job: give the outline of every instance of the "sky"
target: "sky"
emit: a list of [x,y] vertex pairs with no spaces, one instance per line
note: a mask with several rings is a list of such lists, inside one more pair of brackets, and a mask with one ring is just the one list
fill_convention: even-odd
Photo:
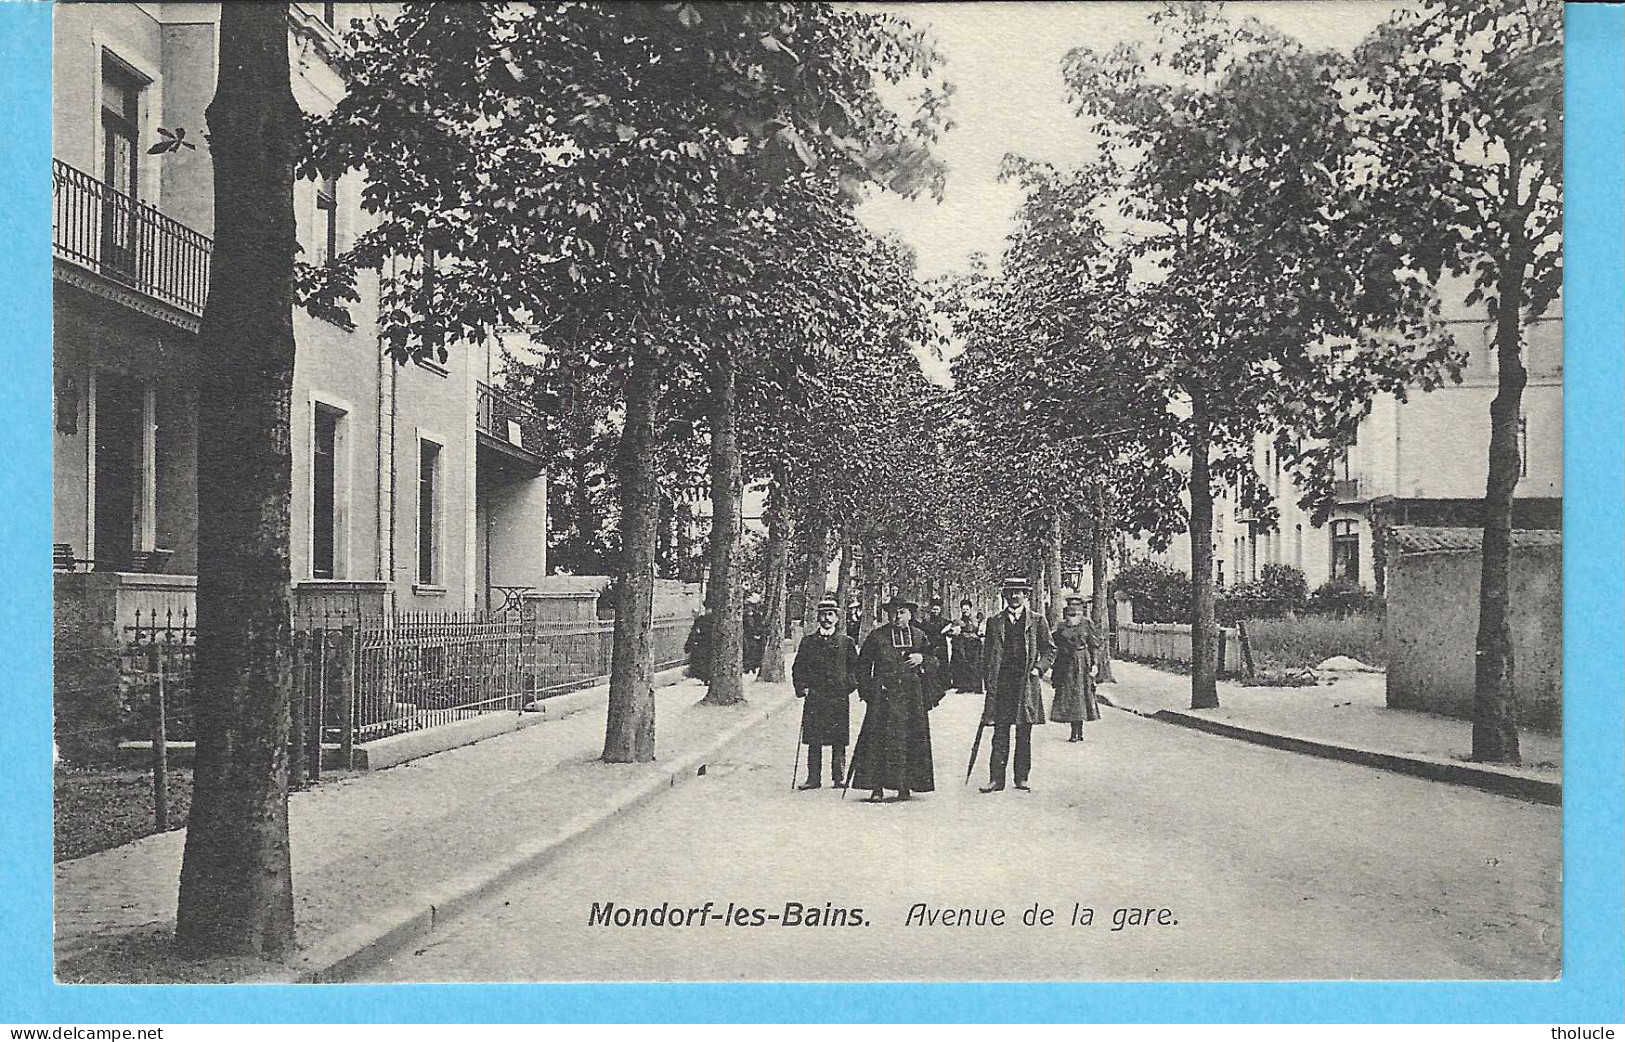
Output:
[[[875,193],[860,209],[864,221],[877,232],[897,232],[917,250],[923,279],[962,268],[973,251],[998,256],[1019,198],[1016,185],[999,183],[996,172],[1006,152],[1069,166],[1088,156],[1089,140],[1083,124],[1066,103],[1059,65],[1065,52],[1081,44],[1103,52],[1122,41],[1148,38],[1150,3],[1035,2],[1015,3],[962,2],[958,3],[860,4],[861,9],[887,9],[930,31],[946,59],[946,74],[956,89],[949,109],[956,126],[939,142],[939,153],[949,166],[945,198],[939,205],[930,196],[908,201],[889,193]],[[1252,14],[1314,48],[1350,49],[1393,10],[1394,4],[1372,0],[1272,0],[1229,5],[1233,19]]]

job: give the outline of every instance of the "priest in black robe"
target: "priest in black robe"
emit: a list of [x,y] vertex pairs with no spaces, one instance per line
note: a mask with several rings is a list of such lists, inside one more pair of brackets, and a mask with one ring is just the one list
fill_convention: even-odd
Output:
[[937,680],[940,664],[924,631],[912,624],[912,606],[894,601],[887,604],[890,623],[869,633],[858,656],[857,689],[866,706],[865,718],[853,754],[853,785],[871,791],[868,802],[885,802],[884,789],[896,790],[895,801],[909,800],[913,793],[933,791],[934,777],[928,711],[940,699],[942,689]]
[[845,779],[847,745],[850,740],[850,694],[857,688],[856,675],[859,649],[838,627],[839,609],[836,600],[824,599],[816,609],[817,629],[803,637],[798,647],[792,667],[792,681],[797,696],[803,699],[801,742],[807,745],[808,776],[800,789],[820,789],[824,746],[831,748],[831,782],[838,788]]

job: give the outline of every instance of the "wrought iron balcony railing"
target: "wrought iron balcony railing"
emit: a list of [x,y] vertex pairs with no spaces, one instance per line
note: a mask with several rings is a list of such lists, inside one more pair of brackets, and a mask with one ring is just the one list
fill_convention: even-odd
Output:
[[534,457],[539,457],[543,451],[546,423],[544,417],[524,405],[508,394],[483,382],[477,382],[476,417],[476,431]]
[[1335,484],[1335,495],[1338,502],[1343,503],[1356,502],[1362,500],[1361,478],[1354,477],[1337,480]]
[[159,212],[155,206],[134,200],[100,180],[58,160],[53,160],[53,251],[56,256],[190,314],[200,316],[207,298],[212,239]]

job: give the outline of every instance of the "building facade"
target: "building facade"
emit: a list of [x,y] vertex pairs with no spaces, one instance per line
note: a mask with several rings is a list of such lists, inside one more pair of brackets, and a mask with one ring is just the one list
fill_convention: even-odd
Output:
[[[166,613],[190,608],[197,568],[197,442],[196,336],[208,286],[213,218],[213,183],[204,112],[214,93],[218,48],[217,3],[65,3],[56,9],[54,33],[54,532],[58,600],[112,598],[118,625],[130,627],[137,611]],[[295,312],[292,565],[297,613],[469,610],[502,606],[515,592],[538,586],[546,572],[547,485],[539,454],[543,420],[500,389],[501,348],[454,344],[445,364],[396,364],[383,355],[377,324],[378,279],[364,279],[348,325]],[[290,45],[295,97],[307,112],[330,107],[343,89],[328,60],[342,45],[342,25],[371,4],[291,3]],[[320,264],[366,231],[358,174],[297,184],[295,199],[302,259]],[[149,156],[161,129],[184,129],[196,148]]]
[[[1448,383],[1430,392],[1415,391],[1403,402],[1388,394],[1375,399],[1338,467],[1335,485],[1336,504],[1326,523],[1317,526],[1297,501],[1301,493],[1266,435],[1256,438],[1253,450],[1254,479],[1270,491],[1279,515],[1273,526],[1256,519],[1240,506],[1236,489],[1222,489],[1215,498],[1214,577],[1222,586],[1256,580],[1267,564],[1291,565],[1303,572],[1311,590],[1332,579],[1346,579],[1381,592],[1385,584],[1384,533],[1392,525],[1481,527],[1488,474],[1489,410],[1499,375],[1488,312],[1464,304],[1469,287],[1463,280],[1447,279],[1440,285],[1447,323],[1458,349],[1468,357],[1459,383]],[[1519,429],[1520,477],[1515,495],[1514,528],[1561,529],[1563,469],[1563,384],[1562,310],[1560,301],[1524,329],[1524,364],[1528,374]],[[1188,537],[1181,536],[1157,559],[1189,572],[1190,558]]]

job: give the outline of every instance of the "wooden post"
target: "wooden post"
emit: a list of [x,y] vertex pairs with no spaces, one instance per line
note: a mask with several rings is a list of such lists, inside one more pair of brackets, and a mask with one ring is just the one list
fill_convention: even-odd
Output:
[[167,831],[168,823],[166,725],[166,677],[165,646],[153,642],[149,647],[152,669],[158,676],[152,699],[152,748],[154,811],[155,831],[159,833]]
[[1246,676],[1251,677],[1256,676],[1256,669],[1253,657],[1245,619],[1237,619],[1236,627],[1242,659],[1242,663]]
[[306,717],[306,706],[308,691],[308,647],[306,634],[297,631],[294,635],[293,678],[289,743],[291,748],[289,785],[291,790],[303,789],[305,783]]
[[340,656],[340,705],[341,727],[340,752],[341,762],[346,770],[353,769],[355,689],[355,671],[358,657],[356,653],[356,627],[347,624],[341,631]]

